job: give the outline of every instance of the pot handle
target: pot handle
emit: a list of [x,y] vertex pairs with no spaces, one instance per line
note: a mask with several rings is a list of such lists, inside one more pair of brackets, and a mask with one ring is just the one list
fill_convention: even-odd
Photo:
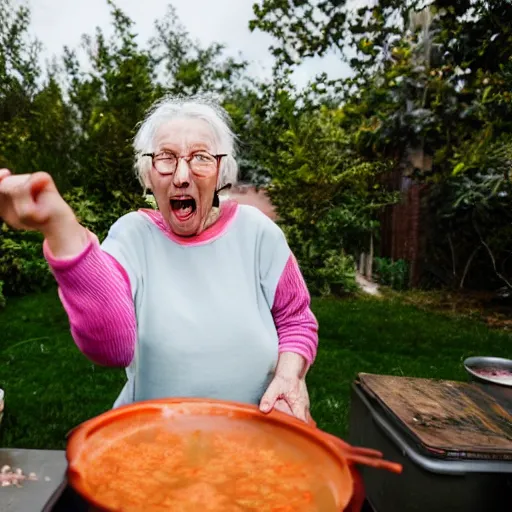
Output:
[[[322,431],[323,436],[336,451],[340,451],[345,459],[352,464],[360,464],[380,469],[384,469],[397,474],[402,473],[403,468],[401,464],[391,462],[384,460],[382,452],[369,448],[359,447],[355,447],[349,444],[337,437]],[[318,428],[316,423],[308,411],[307,424],[313,428]]]
[[323,435],[332,447],[338,451],[341,451],[343,457],[351,464],[359,464],[389,471],[398,474],[402,473],[403,468],[401,464],[396,463],[382,459],[383,455],[380,451],[367,448],[354,447],[346,443],[340,439],[330,434],[323,432]]

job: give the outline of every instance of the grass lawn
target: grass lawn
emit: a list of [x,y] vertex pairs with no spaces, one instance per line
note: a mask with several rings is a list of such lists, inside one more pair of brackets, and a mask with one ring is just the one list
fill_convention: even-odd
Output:
[[[341,436],[346,434],[349,405],[349,387],[358,372],[463,380],[467,378],[461,363],[465,357],[483,354],[512,357],[511,336],[504,332],[492,331],[483,324],[471,320],[453,318],[421,310],[393,299],[355,298],[343,301],[320,299],[314,300],[313,307],[320,324],[320,345],[318,357],[309,377],[309,384],[313,415],[321,428]],[[6,409],[0,431],[0,447],[64,449],[66,432],[81,422],[110,408],[124,383],[123,370],[97,367],[91,363],[78,351],[69,333],[67,318],[54,290],[42,294],[9,300],[6,309],[0,312],[0,386],[6,392]]]

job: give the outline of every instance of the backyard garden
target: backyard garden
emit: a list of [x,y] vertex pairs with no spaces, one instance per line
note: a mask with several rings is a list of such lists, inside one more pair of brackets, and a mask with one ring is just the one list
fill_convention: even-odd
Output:
[[[48,171],[82,223],[103,239],[112,223],[124,213],[151,205],[134,176],[130,142],[148,106],[165,94],[214,94],[229,112],[239,139],[240,182],[265,190],[275,208],[279,222],[297,258],[312,295],[312,308],[320,324],[318,357],[307,378],[313,416],[321,428],[344,437],[347,432],[351,384],[360,372],[466,381],[463,359],[479,354],[512,358],[512,11],[507,1],[462,0],[429,2],[390,0],[356,8],[349,2],[287,2],[267,0],[256,2],[249,28],[272,34],[276,44],[269,49],[275,59],[272,81],[249,76],[247,61],[227,56],[223,45],[200,46],[182,25],[172,4],[155,23],[154,37],[143,47],[136,38],[136,24],[110,0],[112,37],[98,32],[84,36],[81,48],[64,48],[59,60],[43,69],[38,58],[40,46],[30,27],[30,8],[8,0],[0,1],[0,166],[18,173]],[[93,365],[76,347],[52,276],[42,254],[40,234],[13,230],[2,223],[0,233],[0,386],[5,392],[5,409],[0,429],[0,447],[64,449],[67,432],[81,422],[111,408],[124,383],[124,370]],[[304,59],[332,51],[350,64],[351,76],[334,80],[324,75],[313,77],[306,88],[298,89],[290,77],[294,67]],[[384,221],[408,201],[406,191],[413,185],[422,191],[414,257],[409,258],[408,237],[397,251],[393,225]],[[380,287],[377,295],[364,294],[358,283],[361,276]]]

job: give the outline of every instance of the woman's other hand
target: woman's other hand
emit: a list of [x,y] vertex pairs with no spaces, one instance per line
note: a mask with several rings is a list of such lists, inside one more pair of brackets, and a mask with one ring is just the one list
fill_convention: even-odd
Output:
[[48,243],[50,250],[55,257],[71,257],[79,253],[87,243],[88,239],[86,231],[78,222],[71,208],[60,195],[54,182],[49,174],[42,172],[32,174],[12,175],[8,169],[0,169],[0,217],[10,226],[15,229],[38,231],[44,235]]
[[290,414],[305,422],[309,421],[309,411],[310,403],[306,383],[304,378],[286,378],[276,375],[270,384],[260,403],[260,411],[267,413],[274,409]]
[[265,413],[270,412],[273,408],[292,415],[301,420],[306,422],[310,421],[310,401],[305,379],[306,367],[306,362],[304,358],[297,354],[289,352],[285,352],[280,354],[279,360],[274,377],[260,402],[260,410]]

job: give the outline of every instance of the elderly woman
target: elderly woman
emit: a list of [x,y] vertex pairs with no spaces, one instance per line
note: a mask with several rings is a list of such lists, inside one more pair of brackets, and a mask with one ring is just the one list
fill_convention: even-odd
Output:
[[10,175],[9,170],[0,170],[0,215],[12,228],[38,230],[45,236],[43,251],[59,286],[59,296],[68,315],[73,338],[83,354],[96,364],[126,368],[127,381],[113,407],[142,400],[169,397],[201,397],[258,404],[264,413],[275,407],[306,421],[309,417],[309,402],[305,376],[317,353],[317,322],[310,309],[310,297],[296,261],[280,228],[257,208],[226,199],[220,200],[219,191],[236,182],[237,175],[234,138],[226,112],[214,103],[199,98],[185,99],[164,98],[149,111],[135,138],[136,172],[143,187],[152,191],[159,210],[138,210],[118,219],[101,245],[95,235],[79,224],[70,206],[61,198],[49,174]]

